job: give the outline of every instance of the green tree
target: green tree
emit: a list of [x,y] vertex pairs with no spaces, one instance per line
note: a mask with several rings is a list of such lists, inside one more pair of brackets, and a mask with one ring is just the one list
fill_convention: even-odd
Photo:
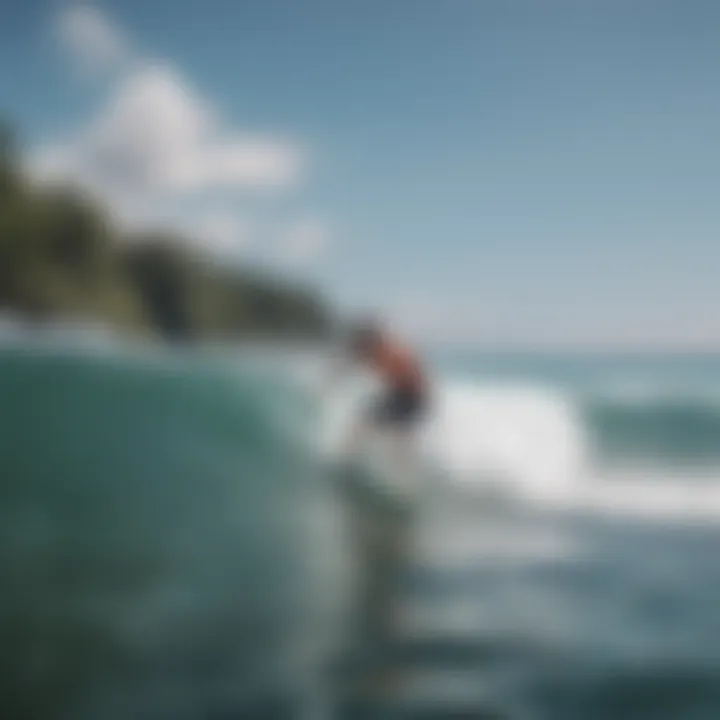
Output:
[[10,128],[0,125],[0,308],[9,309],[30,318],[49,319],[62,317],[99,319],[115,327],[136,332],[149,329],[168,339],[197,342],[217,338],[238,338],[248,334],[291,335],[316,335],[328,328],[329,316],[323,303],[310,289],[293,287],[274,278],[210,264],[199,252],[190,250],[191,243],[171,232],[124,236],[110,222],[108,213],[81,191],[65,186],[38,189],[23,179],[16,145]]

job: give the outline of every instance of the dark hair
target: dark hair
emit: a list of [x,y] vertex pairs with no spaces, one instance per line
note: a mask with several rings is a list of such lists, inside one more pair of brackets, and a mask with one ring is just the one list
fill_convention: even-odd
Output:
[[379,323],[371,319],[366,319],[356,322],[350,327],[347,344],[351,352],[356,353],[364,353],[371,349],[380,339],[382,335],[382,330]]

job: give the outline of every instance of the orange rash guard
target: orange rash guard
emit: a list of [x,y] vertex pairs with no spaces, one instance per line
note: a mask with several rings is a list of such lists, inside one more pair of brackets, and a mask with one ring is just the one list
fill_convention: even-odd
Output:
[[405,392],[422,393],[425,388],[425,378],[419,364],[411,354],[403,348],[390,343],[381,343],[377,349],[370,355],[370,363],[375,370],[386,379],[392,389]]

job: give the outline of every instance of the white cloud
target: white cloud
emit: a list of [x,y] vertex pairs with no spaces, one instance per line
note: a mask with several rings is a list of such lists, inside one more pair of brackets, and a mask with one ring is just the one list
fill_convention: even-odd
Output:
[[[248,227],[235,210],[239,199],[247,197],[249,191],[287,190],[303,180],[306,153],[290,140],[249,133],[228,125],[213,105],[170,63],[153,62],[130,51],[130,45],[113,22],[93,6],[76,6],[61,13],[57,23],[58,38],[78,64],[117,71],[104,74],[105,98],[92,116],[73,134],[31,152],[31,169],[40,181],[72,181],[104,200],[119,221],[131,229],[167,227],[195,235],[208,250],[233,253],[247,243]],[[312,245],[312,238],[305,236],[305,244]],[[295,242],[300,252],[301,237]]]
[[120,30],[103,14],[97,8],[87,5],[77,5],[66,8],[57,18],[56,32],[59,40],[64,49],[68,51],[79,70],[85,74],[94,74],[115,68],[123,64],[129,57],[128,45]]
[[285,263],[295,265],[306,265],[316,260],[326,251],[329,244],[330,236],[327,226],[318,219],[304,219],[287,228],[282,235],[278,248],[278,259]]
[[299,180],[303,154],[290,143],[269,139],[244,137],[236,132],[228,132],[223,129],[212,107],[191,88],[178,72],[167,66],[145,65],[124,78],[98,115],[76,138],[62,144],[43,149],[36,158],[36,168],[42,176],[53,178],[65,176],[90,186],[104,188],[109,192],[149,193],[182,193],[220,189],[274,188],[291,185]]

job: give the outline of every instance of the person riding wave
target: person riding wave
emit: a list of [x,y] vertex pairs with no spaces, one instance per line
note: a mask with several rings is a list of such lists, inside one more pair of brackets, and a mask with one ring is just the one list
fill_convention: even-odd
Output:
[[350,437],[346,451],[348,455],[353,455],[364,447],[370,435],[379,433],[390,438],[399,469],[406,473],[410,471],[409,465],[416,454],[416,431],[427,414],[429,406],[429,380],[421,362],[413,351],[372,321],[364,321],[352,327],[345,345],[344,355],[350,362],[370,371],[379,378],[383,385],[381,396],[373,402],[356,424]]
[[353,364],[370,371],[382,381],[383,391],[357,420],[345,449],[345,460],[363,450],[371,435],[378,434],[389,439],[395,462],[391,485],[409,492],[377,494],[361,481],[360,493],[353,475],[339,475],[339,486],[345,490],[352,538],[361,578],[358,588],[358,621],[356,638],[359,646],[369,648],[374,660],[365,668],[367,687],[372,692],[386,693],[400,678],[389,649],[397,639],[402,611],[401,580],[410,567],[415,525],[414,502],[410,502],[418,485],[417,465],[418,451],[416,432],[429,410],[429,379],[416,354],[374,322],[363,322],[353,326],[343,345],[343,362],[336,372]]

